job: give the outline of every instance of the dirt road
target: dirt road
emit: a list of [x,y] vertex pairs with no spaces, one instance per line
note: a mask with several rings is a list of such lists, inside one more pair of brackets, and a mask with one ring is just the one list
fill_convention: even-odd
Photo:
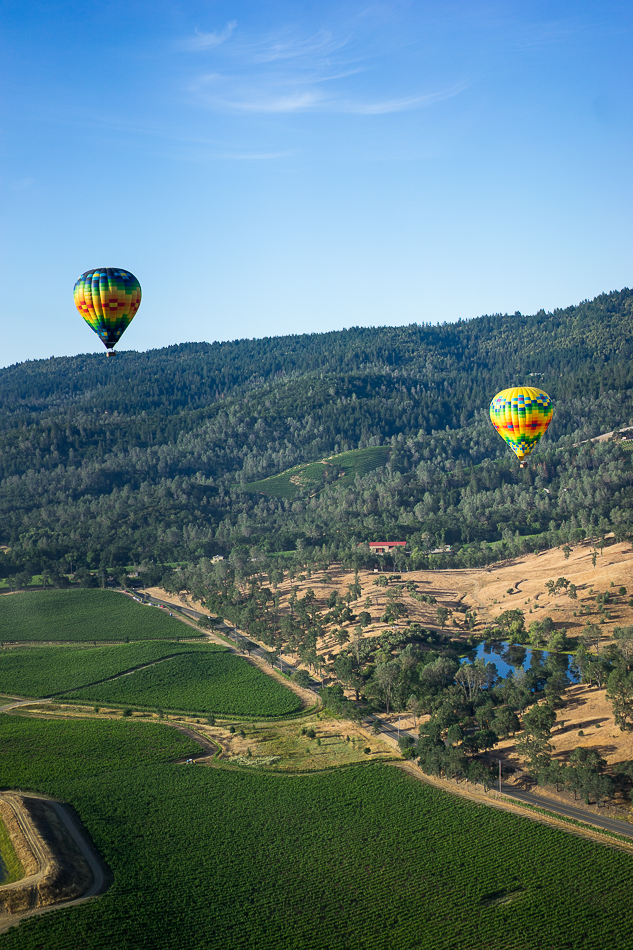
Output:
[[88,889],[79,897],[39,907],[39,885],[43,883],[50,871],[54,857],[49,847],[38,833],[22,801],[22,797],[12,792],[3,792],[1,798],[12,809],[19,827],[38,864],[38,871],[14,883],[0,887],[0,896],[12,892],[30,890],[28,907],[11,915],[0,917],[0,934],[19,923],[24,918],[45,913],[63,907],[77,905],[98,895],[106,888],[106,872],[96,852],[69,808],[61,803],[36,794],[27,797],[37,797],[49,802],[62,823],[81,853],[89,868],[92,876],[92,882]]

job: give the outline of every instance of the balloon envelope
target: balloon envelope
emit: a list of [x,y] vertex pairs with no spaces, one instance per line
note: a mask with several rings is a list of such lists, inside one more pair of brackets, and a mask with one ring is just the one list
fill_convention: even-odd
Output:
[[530,453],[546,431],[551,421],[553,414],[552,401],[546,393],[533,387],[514,387],[500,392],[493,399],[490,406],[490,417],[495,428],[521,461]]
[[112,349],[134,317],[140,305],[141,299],[141,287],[136,277],[128,271],[118,268],[98,268],[85,272],[76,282],[74,288],[74,300],[77,308],[84,319],[98,335],[108,350]]

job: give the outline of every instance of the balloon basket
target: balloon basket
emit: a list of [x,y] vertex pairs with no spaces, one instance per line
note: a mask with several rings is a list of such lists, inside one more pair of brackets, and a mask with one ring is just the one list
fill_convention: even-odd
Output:
[[115,350],[111,349],[106,351],[106,356],[109,357],[114,357],[117,355]]

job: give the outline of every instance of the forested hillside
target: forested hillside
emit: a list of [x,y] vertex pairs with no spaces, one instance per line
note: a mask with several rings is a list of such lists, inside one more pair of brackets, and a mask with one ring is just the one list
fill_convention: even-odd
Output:
[[[359,542],[386,538],[408,540],[415,564],[480,563],[528,548],[611,530],[625,536],[633,516],[633,472],[627,447],[616,442],[572,448],[573,444],[633,421],[633,291],[625,289],[552,313],[493,315],[448,325],[371,328],[216,344],[188,344],[145,353],[121,352],[114,361],[95,355],[30,362],[0,370],[0,541],[10,549],[3,554],[3,575],[142,565],[160,575],[163,562],[185,562],[193,568],[214,554],[230,555],[238,571],[278,552],[298,552],[299,557],[351,559]],[[533,382],[554,398],[554,421],[523,472],[487,419],[490,399],[500,388]],[[294,479],[291,497],[257,490],[257,483],[296,466],[329,458],[324,485]],[[349,477],[350,455],[340,466],[332,456],[378,445],[390,448],[379,468]],[[450,555],[429,553],[450,543]]]

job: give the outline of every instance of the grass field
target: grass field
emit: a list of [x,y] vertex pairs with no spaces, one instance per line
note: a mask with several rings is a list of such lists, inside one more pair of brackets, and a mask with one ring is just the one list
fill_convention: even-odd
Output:
[[279,498],[292,499],[303,493],[315,494],[320,491],[328,484],[346,485],[352,483],[356,475],[364,475],[385,464],[389,459],[390,447],[382,446],[349,451],[317,462],[296,466],[280,474],[245,485],[246,491],[257,492]]
[[63,642],[114,641],[160,639],[174,639],[185,636],[190,637],[197,635],[195,629],[185,627],[161,609],[146,607],[115,591],[81,589],[72,591],[60,590],[18,593],[0,596],[0,642],[58,641]]
[[24,878],[24,869],[16,853],[7,830],[3,822],[0,819],[0,885],[6,885]]
[[219,647],[208,645],[200,650],[171,658],[114,680],[69,693],[66,697],[77,702],[123,705],[184,711],[195,713],[252,717],[274,717],[292,714],[301,708],[301,700],[294,692],[243,659]]
[[57,694],[84,686],[117,675],[141,665],[154,662],[179,653],[214,649],[204,644],[181,644],[171,641],[147,641],[94,647],[53,646],[4,649],[0,654],[0,689],[10,694],[38,698]]
[[0,785],[34,790],[60,797],[73,805],[115,876],[111,889],[98,900],[30,919],[0,937],[1,950],[185,950],[295,948],[363,950],[488,950],[626,950],[630,947],[631,857],[530,821],[457,799],[421,783],[391,766],[379,765],[294,777],[248,771],[171,764],[192,751],[192,742],[158,724],[52,721],[0,717]]

